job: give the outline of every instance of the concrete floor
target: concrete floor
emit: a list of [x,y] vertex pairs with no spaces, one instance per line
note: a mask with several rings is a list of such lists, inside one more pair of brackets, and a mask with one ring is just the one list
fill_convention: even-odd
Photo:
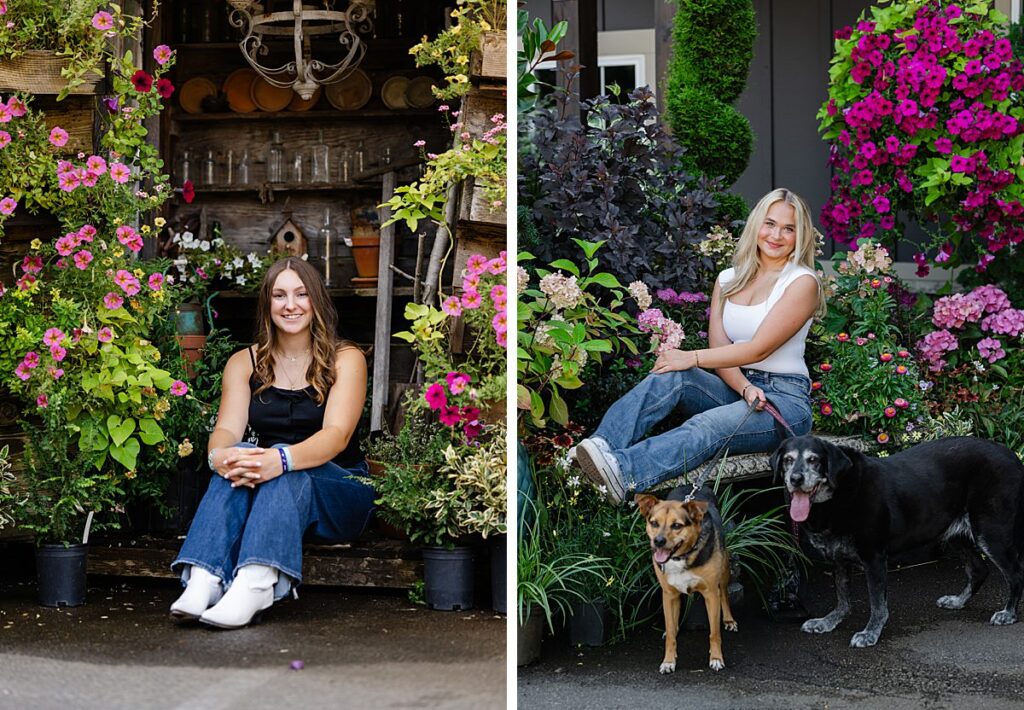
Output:
[[[801,633],[799,621],[769,621],[749,595],[743,609],[735,609],[740,632],[722,634],[726,669],[716,673],[708,669],[708,631],[681,631],[676,673],[658,675],[663,649],[660,612],[651,626],[633,631],[625,643],[594,649],[570,649],[564,638],[547,638],[539,664],[519,669],[518,698],[519,708],[541,709],[684,707],[763,710],[808,708],[909,710],[918,708],[983,709],[1024,708],[1024,620],[1012,626],[992,627],[986,622],[1005,599],[1005,584],[994,569],[986,585],[963,611],[937,609],[935,598],[961,590],[963,583],[962,569],[954,560],[945,559],[890,573],[890,619],[876,648],[850,649],[849,638],[867,622],[868,608],[863,574],[855,575],[852,583],[853,613],[834,633],[819,636]],[[812,572],[807,602],[814,615],[824,614],[835,600],[830,581],[819,564]]]
[[[300,599],[281,601],[266,613],[261,623],[239,631],[215,631],[195,624],[179,625],[170,621],[166,611],[181,589],[173,582],[90,577],[87,605],[69,609],[50,609],[36,605],[34,581],[10,580],[0,584],[0,710],[176,709],[295,708],[504,708],[506,699],[506,619],[487,610],[463,612],[431,611],[409,603],[403,593],[323,588],[300,588]],[[305,663],[302,671],[290,668],[296,659]]]

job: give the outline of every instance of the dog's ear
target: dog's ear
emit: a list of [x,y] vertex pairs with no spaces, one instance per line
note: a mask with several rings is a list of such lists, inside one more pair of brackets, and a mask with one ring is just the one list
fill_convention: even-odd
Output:
[[636,494],[634,500],[638,507],[640,513],[645,517],[649,514],[650,510],[658,503],[661,502],[655,496],[648,494]]
[[786,447],[786,443],[784,440],[771,455],[770,460],[770,467],[772,472],[773,480],[777,479],[782,476],[781,466],[781,462],[784,451]]
[[853,468],[853,464],[849,457],[839,447],[829,443],[821,442],[827,451],[827,465],[826,476],[829,483],[834,489],[837,486],[839,478],[841,477]]
[[707,512],[709,505],[707,501],[699,500],[694,500],[686,503],[685,506],[690,517],[694,524],[699,525]]

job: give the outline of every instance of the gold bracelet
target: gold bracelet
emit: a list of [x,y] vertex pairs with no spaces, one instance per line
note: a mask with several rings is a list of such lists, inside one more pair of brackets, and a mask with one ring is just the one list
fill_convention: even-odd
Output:
[[699,351],[694,351],[696,367],[700,369],[699,356]]
[[745,401],[745,393],[746,389],[753,385],[751,384],[753,383],[748,383],[742,388],[741,393],[741,398]]

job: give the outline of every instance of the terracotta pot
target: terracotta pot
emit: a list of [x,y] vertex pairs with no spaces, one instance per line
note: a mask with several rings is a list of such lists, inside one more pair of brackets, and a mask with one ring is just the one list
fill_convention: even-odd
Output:
[[351,251],[354,258],[357,272],[360,278],[376,278],[378,274],[379,252],[380,237],[378,233],[365,233],[354,232],[351,237],[352,241]]
[[[407,540],[408,536],[405,531],[398,528],[375,514],[373,521],[373,530],[385,538],[396,540]],[[384,462],[368,458],[366,460],[371,477],[382,477],[386,475],[386,465]]]
[[182,354],[186,361],[186,374],[190,379],[195,377],[194,364],[201,358],[207,337],[206,335],[177,335],[176,339]]

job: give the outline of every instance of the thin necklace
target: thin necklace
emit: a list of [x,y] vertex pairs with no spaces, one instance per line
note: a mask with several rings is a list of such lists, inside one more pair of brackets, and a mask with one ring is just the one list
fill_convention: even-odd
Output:
[[282,357],[293,363],[297,361],[300,357],[304,358],[309,352],[308,348],[298,355],[294,357],[281,353]]
[[[291,390],[295,390],[299,389],[294,378],[290,374],[287,369],[282,367],[281,370],[289,384]],[[298,357],[294,358],[287,358],[292,362],[298,361]],[[301,370],[304,375],[309,366],[307,366]],[[303,358],[304,364],[305,366],[305,358]]]

